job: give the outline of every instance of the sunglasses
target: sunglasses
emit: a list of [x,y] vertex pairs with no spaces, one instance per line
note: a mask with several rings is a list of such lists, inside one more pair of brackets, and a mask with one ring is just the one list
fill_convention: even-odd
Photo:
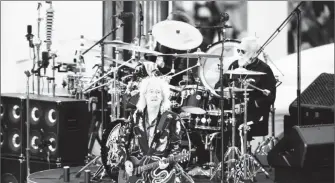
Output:
[[241,49],[237,49],[237,52],[240,53],[241,52],[243,54],[247,53],[246,52],[246,51]]

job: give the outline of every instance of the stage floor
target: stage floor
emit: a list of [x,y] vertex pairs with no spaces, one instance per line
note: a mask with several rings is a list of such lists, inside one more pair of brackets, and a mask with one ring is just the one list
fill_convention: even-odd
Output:
[[[52,169],[54,170],[49,170],[38,172],[31,174],[28,178],[28,183],[60,183],[64,182],[63,177],[63,169]],[[80,177],[76,178],[75,175],[82,167],[71,167],[70,170],[70,183],[75,183],[84,182],[84,173],[85,172],[81,173]],[[257,183],[273,183],[274,177],[274,171],[270,171],[270,177],[268,180],[264,174],[265,173],[259,173],[256,177]],[[205,177],[193,177],[195,183],[218,183],[221,181],[210,181],[209,178]],[[97,181],[97,182],[102,183],[110,183],[115,182],[107,177],[102,180]],[[94,166],[96,167],[90,167],[88,168],[93,174],[97,169],[98,167]]]

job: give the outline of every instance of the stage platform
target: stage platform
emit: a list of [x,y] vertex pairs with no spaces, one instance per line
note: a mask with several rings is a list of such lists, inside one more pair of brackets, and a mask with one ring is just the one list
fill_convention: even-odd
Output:
[[[63,173],[63,169],[54,169],[52,170],[47,170],[31,174],[28,178],[28,183],[63,183],[64,181]],[[70,182],[68,183],[83,183],[84,181],[84,172],[82,173],[81,174],[79,178],[76,178],[75,175],[82,167],[71,167],[70,170]],[[268,180],[266,177],[263,173],[259,173],[256,178],[257,182],[258,183],[274,183],[274,175],[274,171],[270,171],[270,177]],[[193,177],[195,182],[196,183],[219,183],[219,181],[210,181],[209,178],[203,177]],[[102,180],[96,181],[94,182],[105,183],[111,183],[115,182],[111,179],[107,177],[106,177]],[[93,173],[99,168],[97,167],[90,167],[86,169],[90,170]]]

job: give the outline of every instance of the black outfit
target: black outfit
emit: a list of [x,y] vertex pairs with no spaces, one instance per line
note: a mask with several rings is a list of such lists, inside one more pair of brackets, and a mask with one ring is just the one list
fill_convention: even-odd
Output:
[[[266,75],[250,75],[246,78],[251,78],[256,81],[249,83],[261,89],[266,89],[270,91],[270,95],[266,96],[261,92],[255,89],[249,92],[248,99],[249,97],[247,112],[247,121],[252,121],[255,123],[251,127],[250,135],[255,136],[263,136],[268,134],[268,126],[270,107],[274,102],[276,97],[276,80],[274,75],[270,67],[264,62],[257,58],[254,62],[246,66],[245,69],[253,71],[263,72]],[[224,74],[223,79],[224,87],[228,87],[230,83],[230,74]],[[243,93],[239,92],[236,96],[236,105],[240,102],[244,102]],[[231,80],[236,82],[235,86],[241,88],[243,87],[237,78],[241,76],[234,75]],[[233,70],[239,67],[237,59],[229,66],[229,70]],[[240,118],[237,122],[238,125],[244,122],[243,114],[241,114]],[[216,88],[220,86],[220,82],[217,82]],[[255,101],[258,105],[258,108],[255,103]]]

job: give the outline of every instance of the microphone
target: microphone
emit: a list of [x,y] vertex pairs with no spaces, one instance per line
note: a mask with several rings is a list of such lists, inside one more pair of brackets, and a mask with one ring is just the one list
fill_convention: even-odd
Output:
[[120,14],[114,15],[111,17],[116,17],[121,20],[124,20],[126,18],[131,18],[135,15],[131,12],[121,12]]
[[226,13],[220,13],[220,22],[227,22],[229,19],[229,14],[225,12]]
[[27,25],[27,32],[26,37],[29,42],[29,45],[32,49],[33,47],[32,39],[34,35],[32,33],[32,26],[31,25]]
[[49,63],[49,52],[42,52],[42,66],[44,69],[44,76],[46,73],[46,68],[48,67]]

